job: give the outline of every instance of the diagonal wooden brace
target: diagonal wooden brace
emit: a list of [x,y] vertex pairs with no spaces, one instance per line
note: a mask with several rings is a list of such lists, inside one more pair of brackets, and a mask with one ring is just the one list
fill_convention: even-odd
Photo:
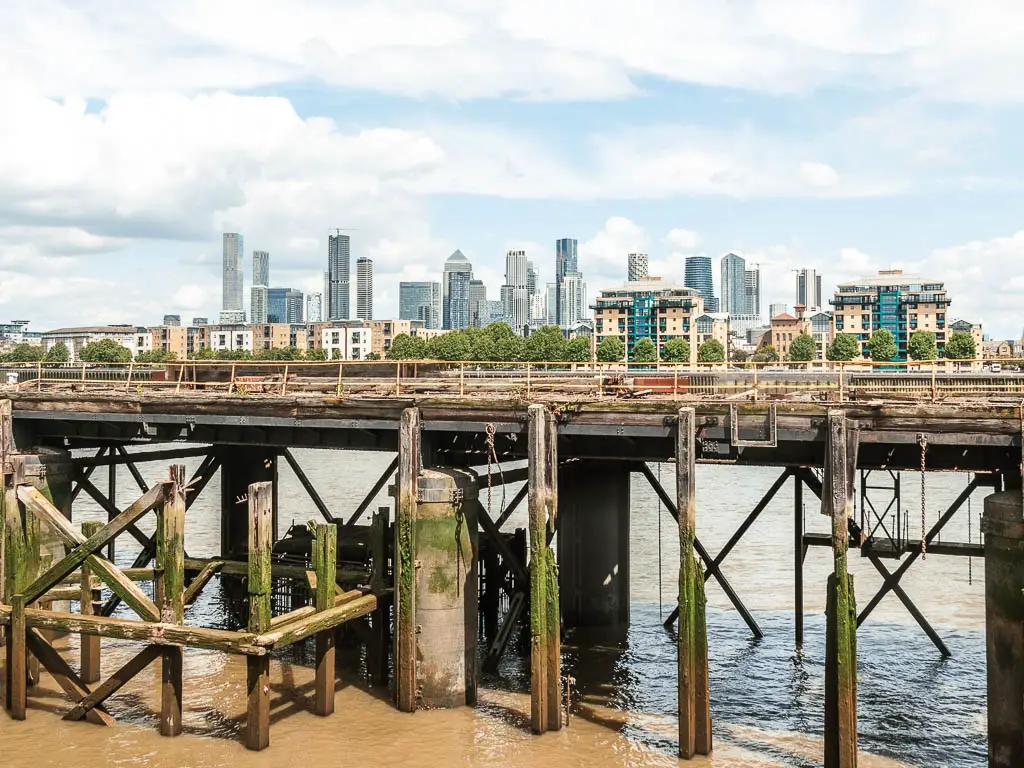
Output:
[[[42,636],[37,629],[31,627],[26,631],[27,646],[73,701],[77,704],[90,695],[91,691],[61,656]],[[100,705],[88,710],[85,716],[93,723],[109,726],[117,722]]]
[[160,613],[155,605],[136,584],[129,579],[114,565],[94,552],[136,520],[162,502],[168,484],[162,482],[88,540],[83,536],[43,494],[33,487],[24,485],[18,487],[17,494],[20,501],[43,521],[47,523],[72,551],[25,591],[26,601],[34,601],[87,560],[95,573],[141,617],[149,621],[159,621]]

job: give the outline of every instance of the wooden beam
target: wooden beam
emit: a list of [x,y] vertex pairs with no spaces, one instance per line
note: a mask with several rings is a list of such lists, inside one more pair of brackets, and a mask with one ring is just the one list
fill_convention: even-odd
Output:
[[161,646],[149,645],[110,676],[107,680],[77,703],[62,719],[66,721],[77,721],[86,716],[88,712],[99,706],[122,687],[161,655]]
[[679,756],[684,759],[692,759],[696,753],[696,704],[698,684],[696,670],[696,633],[697,629],[696,602],[696,582],[697,576],[693,554],[695,533],[695,416],[692,407],[679,410],[676,451],[676,500],[678,531],[680,546],[677,649],[678,655],[678,712]]
[[212,578],[215,575],[224,567],[224,561],[212,561],[203,566],[199,573],[194,577],[184,593],[183,600],[186,606],[191,605],[199,596],[204,588]]
[[849,521],[854,514],[854,479],[857,461],[857,429],[849,425],[844,413],[839,409],[829,411],[826,450],[825,485],[821,512],[831,518],[834,567],[827,584],[824,760],[825,768],[855,768],[857,764],[857,709],[856,610],[852,575],[848,574]]
[[552,550],[548,544],[548,531],[554,528],[557,512],[557,432],[554,420],[547,408],[541,405],[531,405],[528,409],[528,459],[529,475],[528,486],[530,557],[529,567],[531,610],[531,728],[538,734],[561,728],[560,622],[557,568]]
[[[249,530],[248,555],[249,631],[258,635],[264,633],[269,629],[271,617],[271,560],[273,528],[273,484],[269,482],[250,484],[248,496]],[[270,742],[270,659],[265,657],[247,657],[247,693],[246,746],[251,750],[262,750],[268,747]]]
[[[171,484],[164,486],[163,504],[158,513],[157,546],[157,564],[162,572],[156,583],[155,590],[158,600],[162,623],[184,624],[184,528],[186,507],[184,465],[171,466]],[[181,647],[167,646],[162,649],[160,733],[164,736],[178,736],[182,733],[183,697],[183,652]]]
[[[388,684],[389,669],[388,648],[388,636],[390,627],[389,600],[379,597],[377,610],[371,615],[371,638],[368,649],[367,668],[367,677],[371,685],[384,686]],[[384,589],[387,575],[388,547],[387,541],[390,527],[390,510],[387,506],[379,508],[372,518],[370,534],[370,551],[372,567],[370,579],[370,589],[380,596]]]
[[[88,634],[160,645],[178,645],[243,655],[264,655],[267,650],[253,644],[257,636],[252,633],[164,624],[134,620],[76,614],[37,609],[25,609],[25,626],[70,633]],[[0,624],[11,624],[13,606],[0,605]]]
[[10,620],[6,647],[7,651],[6,664],[6,704],[10,717],[15,720],[25,720],[27,704],[28,660],[27,635],[28,629],[24,597],[18,593],[11,597]]
[[[333,608],[336,580],[337,552],[337,527],[332,522],[316,526],[313,548],[313,562],[317,576],[317,586],[315,594],[315,607],[318,613]],[[335,686],[335,634],[332,628],[321,631],[316,634],[315,649],[315,680],[314,713],[320,716],[328,716],[334,712]]]
[[[37,629],[29,628],[26,635],[28,647],[70,698],[77,704],[91,693],[85,684],[64,660],[61,656],[42,636]],[[116,721],[101,707],[96,707],[89,710],[86,715],[87,719],[91,722],[102,725],[113,725]]]
[[257,645],[267,648],[279,648],[293,644],[325,630],[332,629],[353,619],[367,615],[377,608],[378,600],[376,595],[368,594],[354,600],[350,600],[324,611],[319,611],[278,627],[256,638]]
[[416,657],[415,614],[416,608],[415,537],[418,479],[421,468],[421,432],[420,411],[414,407],[402,411],[399,433],[399,447],[397,477],[397,493],[394,559],[394,576],[396,589],[394,660],[397,708],[404,712],[413,712],[416,708]]
[[[101,678],[101,637],[90,635],[82,635],[80,646],[80,666],[82,680],[86,683],[97,683]],[[95,615],[97,606],[100,596],[99,590],[94,587],[91,568],[88,563],[82,563],[79,590],[80,612],[84,615]],[[100,521],[84,521],[82,525],[82,533],[87,540],[94,536],[104,527]]]
[[74,568],[87,560],[112,591],[116,592],[125,602],[143,618],[149,621],[159,621],[160,615],[154,603],[129,579],[107,560],[92,553],[94,543],[97,548],[110,538],[103,532],[109,529],[124,529],[123,520],[136,519],[149,510],[163,497],[164,486],[157,486],[152,494],[148,494],[110,523],[94,538],[101,543],[88,542],[50,502],[43,494],[33,487],[21,484],[17,490],[18,498],[54,531],[64,542],[75,549],[43,577],[35,582],[25,596],[35,599],[45,593],[47,588],[58,582]]

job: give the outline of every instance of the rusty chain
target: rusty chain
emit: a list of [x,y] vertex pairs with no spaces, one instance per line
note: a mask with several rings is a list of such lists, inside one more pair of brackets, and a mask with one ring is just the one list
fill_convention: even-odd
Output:
[[925,435],[922,433],[918,435],[918,443],[920,447],[921,501],[921,552],[922,560],[926,559],[927,548],[926,531],[926,488],[927,452],[928,442]]

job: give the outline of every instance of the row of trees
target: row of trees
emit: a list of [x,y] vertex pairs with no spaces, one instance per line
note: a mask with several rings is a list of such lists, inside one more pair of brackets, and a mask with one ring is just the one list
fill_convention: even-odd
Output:
[[[939,352],[935,335],[932,331],[920,330],[912,334],[908,343],[907,353],[910,359],[916,361],[926,361],[939,359]],[[871,360],[875,362],[888,362],[894,360],[900,351],[891,332],[883,329],[874,332],[866,344]],[[954,332],[943,347],[943,358],[950,360],[974,360],[977,355],[976,343],[969,332]],[[852,334],[839,333],[827,350],[827,359],[831,361],[850,361],[862,357],[858,341]]]
[[566,340],[558,326],[547,326],[537,329],[526,338],[518,335],[508,324],[499,322],[480,328],[470,328],[444,333],[428,340],[403,334],[395,337],[386,355],[389,360],[430,359],[448,361],[544,362],[590,362],[590,341],[581,337]]

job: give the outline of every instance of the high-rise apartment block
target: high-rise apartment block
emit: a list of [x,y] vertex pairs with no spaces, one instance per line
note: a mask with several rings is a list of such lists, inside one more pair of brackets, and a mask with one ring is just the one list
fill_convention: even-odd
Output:
[[444,330],[460,330],[470,326],[469,298],[472,275],[472,265],[460,250],[456,250],[448,258],[445,263],[442,282],[442,325]]
[[323,294],[319,292],[308,293],[306,304],[306,321],[310,323],[323,322]]
[[760,271],[758,265],[754,265],[753,269],[746,270],[745,275],[745,313],[754,316],[760,317],[761,313],[761,288]]
[[719,302],[714,293],[713,274],[713,268],[712,259],[707,256],[687,256],[685,262],[684,286],[698,291],[704,300],[705,311],[709,313],[717,313],[719,309]]
[[366,257],[361,257],[356,261],[357,284],[356,288],[357,294],[357,319],[364,320],[370,320],[373,316],[373,261]]
[[649,276],[649,259],[648,254],[642,253],[632,253],[628,255],[628,281],[638,281],[647,280]]
[[564,319],[562,304],[563,282],[566,274],[578,272],[578,240],[571,238],[563,238],[556,241],[555,276],[554,306],[552,308],[549,296],[549,319],[554,318],[553,324],[559,324],[563,329],[568,327],[568,323]]
[[351,248],[350,237],[338,230],[329,236],[329,245],[327,283],[326,291],[327,315],[329,320],[350,319],[350,262]]
[[243,273],[244,249],[244,240],[242,235],[237,233],[224,233],[222,237],[222,302],[221,323],[245,323],[245,311],[243,301],[244,277]]
[[442,297],[441,284],[436,282],[401,282],[399,286],[399,320],[414,320],[423,322],[426,329],[440,329],[442,325]]
[[721,259],[721,311],[733,315],[747,315],[746,262],[744,258],[734,253],[728,253]]
[[471,327],[483,327],[482,317],[480,311],[480,305],[487,300],[487,292],[486,287],[482,280],[475,279],[471,279],[469,283],[469,322]]
[[297,323],[304,322],[304,296],[302,292],[292,288],[270,288],[268,292],[267,311],[267,323],[272,324]]
[[524,250],[509,250],[506,255],[505,283],[501,286],[501,298],[504,308],[505,315],[511,319],[513,328],[518,333],[523,333],[530,322],[531,318],[530,293],[528,288],[529,274],[533,270]]
[[822,286],[822,277],[813,269],[803,268],[797,271],[796,280],[796,305],[808,308],[821,308],[823,299]]
[[266,323],[267,319],[269,295],[270,253],[266,251],[253,251],[253,275],[250,296],[250,323]]

